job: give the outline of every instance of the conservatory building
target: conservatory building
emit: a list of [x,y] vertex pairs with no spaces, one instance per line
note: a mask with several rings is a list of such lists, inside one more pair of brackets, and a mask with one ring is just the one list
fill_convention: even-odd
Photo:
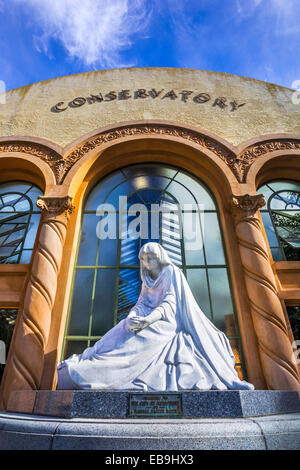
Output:
[[293,90],[243,77],[197,70],[158,68],[132,69],[90,72],[53,79],[8,91],[0,106],[0,346],[1,371],[0,410],[32,412],[34,391],[57,389],[57,362],[91,346],[128,314],[138,298],[141,286],[138,253],[144,243],[155,240],[163,246],[174,264],[182,270],[198,304],[213,324],[227,335],[236,359],[236,369],[240,378],[251,382],[256,389],[300,391],[299,327],[300,309],[300,108]]

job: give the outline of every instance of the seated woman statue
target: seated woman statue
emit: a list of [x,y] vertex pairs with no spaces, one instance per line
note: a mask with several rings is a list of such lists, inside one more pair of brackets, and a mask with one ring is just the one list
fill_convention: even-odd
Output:
[[125,319],[121,321],[109,331],[97,342],[79,355],[74,355],[58,364],[58,389],[100,389],[156,391],[174,391],[192,389],[202,390],[253,389],[253,384],[240,380],[234,368],[235,359],[226,335],[215,327],[202,311],[196,302],[185,278],[180,269],[172,263],[164,248],[159,243],[149,242],[142,247],[139,254],[142,289],[137,302]]

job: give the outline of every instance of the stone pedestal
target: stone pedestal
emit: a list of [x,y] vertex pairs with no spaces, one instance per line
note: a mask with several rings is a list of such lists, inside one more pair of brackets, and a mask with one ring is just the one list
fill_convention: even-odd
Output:
[[160,392],[123,391],[78,390],[62,391],[18,391],[11,394],[8,406],[8,411],[15,412],[24,412],[39,415],[66,418],[116,418],[120,419],[131,418],[197,418],[228,418],[272,415],[284,413],[300,412],[300,400],[297,392],[283,391],[250,390],[200,391]]
[[[147,393],[139,391],[104,391],[98,390],[84,391],[80,390],[60,391],[17,391],[11,394],[8,407],[10,411],[0,413],[0,449],[88,450],[162,450],[172,451],[185,450],[300,450],[300,412],[300,401],[297,392],[256,390],[252,391],[194,391]],[[133,412],[148,409],[153,413],[146,417]],[[165,417],[161,416],[165,408]]]

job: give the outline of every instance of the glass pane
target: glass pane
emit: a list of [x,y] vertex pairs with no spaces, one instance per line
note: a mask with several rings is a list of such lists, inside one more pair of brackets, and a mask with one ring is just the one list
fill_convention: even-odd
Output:
[[34,245],[35,240],[37,231],[39,224],[40,218],[40,214],[32,214],[30,220],[28,231],[25,239],[24,248],[28,248],[32,249]]
[[170,181],[170,179],[168,178],[163,177],[159,176],[154,176],[150,174],[146,174],[132,178],[130,178],[130,181],[132,186],[132,190],[141,191],[143,192],[144,190],[149,188],[154,189],[160,192],[166,188]]
[[225,315],[233,315],[233,309],[230,292],[227,271],[225,268],[215,268],[213,269],[208,269],[209,282],[210,286],[210,291],[212,300],[213,316],[213,321],[217,328],[226,333]]
[[32,187],[26,194],[31,200],[33,204],[33,209],[34,211],[38,211],[39,210],[36,205],[36,203],[39,195],[40,196],[43,194],[41,190],[37,187],[36,186],[32,186]]
[[87,341],[67,341],[64,358],[67,358],[74,354],[80,354],[86,349],[88,344]]
[[286,210],[288,211],[295,210],[299,210],[300,208],[300,202],[299,200],[300,192],[282,191],[272,196],[269,202],[270,208],[273,210],[278,210],[282,211]]
[[[179,204],[176,201],[173,197],[173,196],[166,192],[165,193],[161,193],[161,195],[158,202],[159,207],[158,210],[165,213],[174,212],[178,211],[180,208]],[[152,210],[154,210],[155,209],[153,207]],[[158,209],[156,208],[155,208],[156,211]]]
[[123,167],[122,172],[130,179],[134,178],[134,177],[143,175],[152,176],[158,176],[165,177],[171,179],[175,175],[178,170],[173,168],[163,167],[165,166],[154,164],[156,165],[138,165],[130,167],[124,168]]
[[139,296],[140,288],[139,269],[121,269],[119,275],[118,294],[118,304],[117,321],[124,319],[128,314],[130,310],[135,304],[137,301]]
[[269,212],[261,212],[261,214],[264,226],[268,240],[270,246],[276,246],[278,243],[277,236],[276,236],[273,224],[269,214]]
[[214,202],[207,189],[192,177],[181,172],[176,176],[175,180],[181,183],[191,191],[196,199],[197,203],[204,205],[203,210],[217,210]]
[[[263,194],[266,202],[267,204],[268,199],[274,194],[275,190],[274,190],[268,185],[264,185],[258,189],[257,192],[259,194]],[[265,210],[266,208],[266,206],[264,206],[263,205],[262,210]]]
[[[138,191],[128,198],[128,202],[130,205],[135,203],[142,204],[147,206],[147,204],[151,205],[152,204],[159,204],[162,194],[163,193],[159,190],[153,189],[144,189]],[[151,209],[150,205],[147,209]]]
[[5,237],[1,237],[0,243],[3,243],[11,246],[13,245],[15,246],[19,244],[23,239],[25,234],[25,230],[24,229],[18,230],[18,228],[15,228],[16,231],[11,231],[9,235]]
[[121,247],[120,264],[129,266],[132,265],[139,265],[139,261],[138,257],[140,246],[140,240],[138,239],[128,238],[130,239],[123,239],[120,241],[121,245]]
[[123,198],[128,196],[129,198],[130,193],[134,191],[134,189],[129,181],[125,181],[124,182],[114,188],[112,192],[107,197],[104,202],[111,205],[116,209],[114,210],[119,210],[119,203],[121,203],[120,198],[123,197]]
[[107,265],[115,266],[117,263],[117,257],[118,239],[109,239],[109,238],[105,240],[100,240],[99,248],[99,252],[98,265],[101,266],[109,266]]
[[93,188],[88,197],[85,206],[85,210],[91,210],[96,211],[98,206],[103,203],[106,197],[111,190],[124,180],[124,176],[119,172],[118,172],[108,177],[99,183]]
[[[100,204],[109,204],[113,206],[115,210],[119,210],[119,198],[122,197],[129,196],[133,190],[132,185],[127,181],[125,181],[120,184],[114,185],[113,189],[109,187],[105,194],[101,190],[101,194],[98,195],[98,192],[95,191],[91,198],[90,197],[86,206],[85,205],[85,210],[100,210]],[[101,183],[98,187],[102,187]]]
[[179,240],[177,241],[173,239],[163,237],[161,243],[163,247],[167,252],[171,260],[175,265],[179,266],[183,265],[182,253],[181,246],[181,241]]
[[151,235],[151,212],[146,210],[142,210],[142,205],[140,213],[138,206],[132,210],[132,213],[127,215],[123,213],[122,217],[121,236],[122,240],[131,239],[136,239],[140,240],[143,239],[148,240]]
[[[0,246],[0,257],[10,256],[14,251],[14,247],[12,246]],[[0,242],[1,244],[1,240],[0,238]]]
[[88,330],[90,317],[92,297],[92,293],[94,277],[94,269],[77,269],[76,276],[73,289],[73,296],[71,310],[71,318],[69,328],[68,335],[75,335],[84,336],[88,334]]
[[290,180],[280,180],[278,181],[273,181],[269,183],[268,184],[269,187],[275,192],[282,190],[300,191],[300,183]]
[[1,259],[1,255],[2,256],[0,253],[0,263],[3,264],[1,263],[10,264],[16,264],[18,263],[19,255],[15,255],[10,257],[6,257],[3,259]]
[[203,249],[203,238],[202,234],[201,223],[203,223],[204,215],[199,213],[183,212],[182,217],[184,239],[185,257],[185,261],[187,265],[201,265],[205,264]]
[[[22,201],[22,195],[13,193],[8,193],[10,194],[5,194],[1,196],[2,201],[5,206],[10,206],[8,207],[13,208],[21,199]],[[20,210],[22,210],[21,208]]]
[[103,336],[107,331],[113,327],[114,321],[115,293],[115,283],[116,269],[98,269],[97,274],[96,285],[94,297],[93,315],[91,336]]
[[161,244],[166,250],[169,255],[171,260],[177,265],[183,265],[182,240],[182,233],[180,221],[178,213],[167,213],[163,212],[161,216],[161,234],[160,236]]
[[0,193],[9,192],[13,192],[13,191],[22,193],[26,193],[26,192],[32,185],[26,182],[15,181],[6,183],[0,185]]
[[[0,242],[1,246],[0,250],[1,262],[10,263],[15,263],[19,262],[25,264],[30,263],[31,254],[37,231],[40,215],[37,207],[33,206],[33,202],[29,196],[33,196],[35,205],[37,195],[42,194],[41,190],[32,184],[20,182],[13,182],[0,185],[0,235],[1,233]],[[23,246],[27,249],[19,259],[19,255]],[[30,212],[35,210],[36,214],[32,214],[24,215],[24,212]],[[28,191],[28,195],[25,194]],[[18,194],[19,192],[24,194]]]
[[14,207],[17,212],[26,211],[33,211],[34,209],[33,205],[30,203],[27,197],[22,197],[15,203]]
[[192,193],[189,189],[189,187],[185,187],[185,186],[176,181],[174,181],[168,186],[167,191],[177,200],[183,210],[184,207],[182,207],[186,204],[192,205],[192,209],[197,209],[197,201]]
[[273,222],[276,228],[276,231],[280,239],[281,239],[286,243],[294,248],[300,248],[300,223],[299,212],[297,215],[289,213],[289,215],[283,215],[276,213],[272,211],[272,216]]
[[21,256],[20,260],[20,264],[29,264],[31,259],[32,251],[33,250],[23,250]]
[[274,247],[276,248],[271,248],[271,250],[272,256],[274,261],[285,261],[286,259],[285,255],[284,254],[282,249],[278,248]]
[[211,319],[211,311],[209,299],[209,292],[207,284],[206,269],[201,269],[195,268],[193,269],[187,269],[187,280],[196,301],[203,312]]
[[215,265],[220,264],[225,264],[225,262],[222,243],[219,225],[218,219],[216,213],[204,213],[204,244],[207,264],[211,264]]
[[116,266],[117,262],[118,246],[119,224],[119,214],[111,213],[107,214],[100,218],[98,233],[99,239],[99,245],[98,266]]
[[97,246],[98,241],[96,229],[100,219],[96,214],[85,214],[83,217],[81,237],[78,260],[77,261],[77,265],[84,266],[91,266],[96,264],[96,260]]

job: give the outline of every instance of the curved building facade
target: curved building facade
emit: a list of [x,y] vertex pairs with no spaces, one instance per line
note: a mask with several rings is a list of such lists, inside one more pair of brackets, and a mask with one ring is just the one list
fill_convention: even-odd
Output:
[[[137,299],[140,284],[137,254],[141,244],[153,239],[162,243],[176,264],[182,269],[201,308],[216,326],[228,335],[235,355],[237,372],[259,389],[300,391],[298,355],[300,290],[300,105],[295,104],[292,90],[271,84],[237,76],[196,70],[147,68],[98,71],[57,78],[7,92],[0,109],[1,126],[0,149],[0,328],[2,350],[8,352],[1,382],[1,409],[10,409],[14,391],[51,390],[56,388],[56,365],[61,359],[92,345],[125,315]],[[30,402],[23,398],[22,411],[30,411]],[[142,226],[139,237],[131,236],[132,230]],[[159,211],[163,204],[169,211]]]

